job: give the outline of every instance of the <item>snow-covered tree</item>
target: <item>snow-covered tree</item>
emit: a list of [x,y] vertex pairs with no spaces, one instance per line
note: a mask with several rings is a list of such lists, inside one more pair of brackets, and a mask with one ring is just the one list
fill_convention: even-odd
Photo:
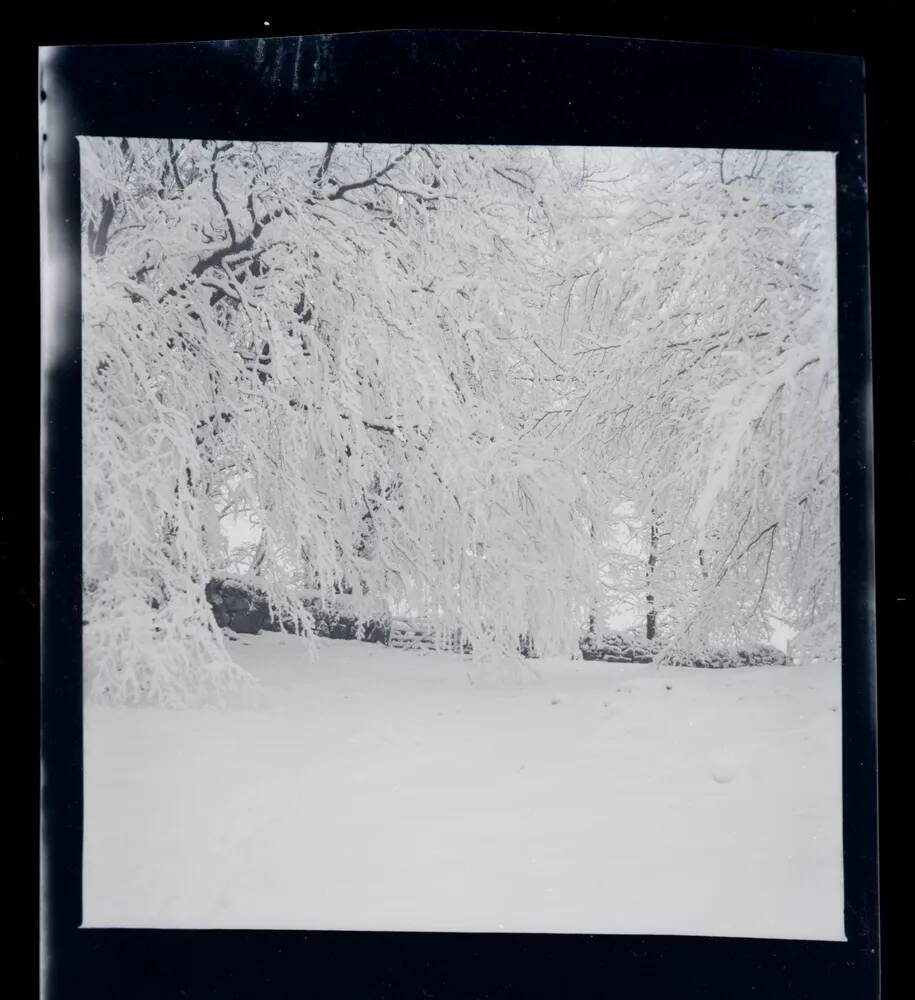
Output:
[[584,428],[596,461],[619,483],[642,524],[644,558],[650,565],[644,586],[646,619],[661,615],[672,645],[682,650],[712,642],[727,643],[767,637],[773,615],[802,632],[815,626],[834,648],[838,641],[838,428],[833,159],[831,155],[743,151],[647,150],[629,154],[627,172],[610,185],[613,217],[601,246],[592,248],[566,283],[569,309],[583,317],[575,326],[578,381],[583,388],[566,432],[575,436]]
[[530,193],[521,151],[414,146],[298,145],[81,139],[83,190],[84,407],[86,660],[94,692],[115,699],[183,703],[244,681],[227,655],[205,599],[205,583],[228,559],[222,520],[242,514],[258,527],[259,539],[251,567],[279,615],[302,615],[295,588],[346,589],[366,612],[382,596],[440,616],[444,625],[460,627],[478,651],[514,649],[524,633],[542,650],[573,650],[591,582],[588,487],[571,458],[537,435],[524,435],[524,416],[536,400],[549,405],[529,363],[540,323],[543,211]]
[[[345,593],[359,615],[373,616],[380,601],[431,616],[468,638],[477,654],[514,652],[522,635],[541,652],[575,652],[581,629],[628,609],[678,653],[765,637],[774,618],[825,645],[838,641],[838,496],[833,163],[829,154],[686,150],[612,150],[352,144],[293,144],[88,138],[80,140],[83,189],[85,652],[93,693],[114,699],[186,703],[247,682],[225,649],[204,594],[210,576],[238,566],[267,594],[276,614],[309,629],[301,592]],[[242,543],[230,529],[241,520],[249,527]]]

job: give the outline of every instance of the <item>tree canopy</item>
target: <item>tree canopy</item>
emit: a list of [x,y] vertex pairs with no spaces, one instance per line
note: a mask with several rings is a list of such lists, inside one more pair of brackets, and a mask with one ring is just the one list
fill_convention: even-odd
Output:
[[[400,603],[462,630],[478,655],[514,653],[523,635],[541,652],[574,655],[586,623],[622,607],[655,614],[672,650],[766,632],[774,615],[799,629],[835,629],[838,603],[837,430],[832,160],[825,154],[687,150],[606,150],[354,144],[295,144],[84,138],[82,142],[85,654],[94,692],[113,699],[186,703],[243,682],[205,601],[210,576],[241,560],[280,614],[310,625],[297,594],[347,592],[362,615]],[[252,524],[257,543],[234,553],[226,524],[242,516]]]

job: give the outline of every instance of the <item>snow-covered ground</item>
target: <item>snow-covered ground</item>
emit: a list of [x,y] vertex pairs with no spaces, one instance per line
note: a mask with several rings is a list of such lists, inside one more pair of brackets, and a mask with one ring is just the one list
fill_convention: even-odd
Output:
[[87,706],[85,720],[84,922],[85,926],[338,929],[673,934],[843,940],[840,677],[836,664],[716,671],[554,660],[536,662],[541,675],[518,684],[467,678],[466,663],[452,654],[426,656],[365,643],[321,640],[317,660],[310,660],[292,636],[238,637],[232,653],[263,682],[257,707],[177,711]]

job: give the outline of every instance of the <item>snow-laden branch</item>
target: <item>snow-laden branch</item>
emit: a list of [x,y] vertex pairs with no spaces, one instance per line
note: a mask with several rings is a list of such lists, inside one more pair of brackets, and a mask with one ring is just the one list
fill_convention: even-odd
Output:
[[414,147],[410,145],[402,152],[392,159],[382,168],[365,179],[340,185],[327,198],[332,201],[340,199],[351,191],[365,188],[373,185],[382,177],[388,174],[412,152]]

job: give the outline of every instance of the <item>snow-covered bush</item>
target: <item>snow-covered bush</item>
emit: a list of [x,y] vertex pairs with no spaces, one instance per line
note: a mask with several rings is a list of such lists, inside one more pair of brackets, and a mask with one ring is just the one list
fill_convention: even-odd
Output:
[[670,649],[666,649],[659,653],[657,662],[665,665],[702,668],[723,669],[758,666],[783,666],[788,662],[786,654],[774,647],[764,644],[755,644],[745,648],[722,648],[708,647],[704,649],[692,649],[688,651]]
[[786,655],[776,648],[766,644],[752,644],[741,647],[717,647],[709,645],[700,649],[693,648],[685,650],[673,648],[659,638],[648,640],[631,632],[613,632],[598,636],[593,633],[587,634],[581,641],[580,646],[583,659],[631,663],[656,663],[666,665],[716,669],[771,665],[785,665],[788,661]]
[[580,640],[581,657],[586,660],[601,660],[611,662],[636,662],[643,663],[652,662],[662,645],[657,639],[647,640],[642,636],[632,633],[611,632],[599,635],[590,632]]

